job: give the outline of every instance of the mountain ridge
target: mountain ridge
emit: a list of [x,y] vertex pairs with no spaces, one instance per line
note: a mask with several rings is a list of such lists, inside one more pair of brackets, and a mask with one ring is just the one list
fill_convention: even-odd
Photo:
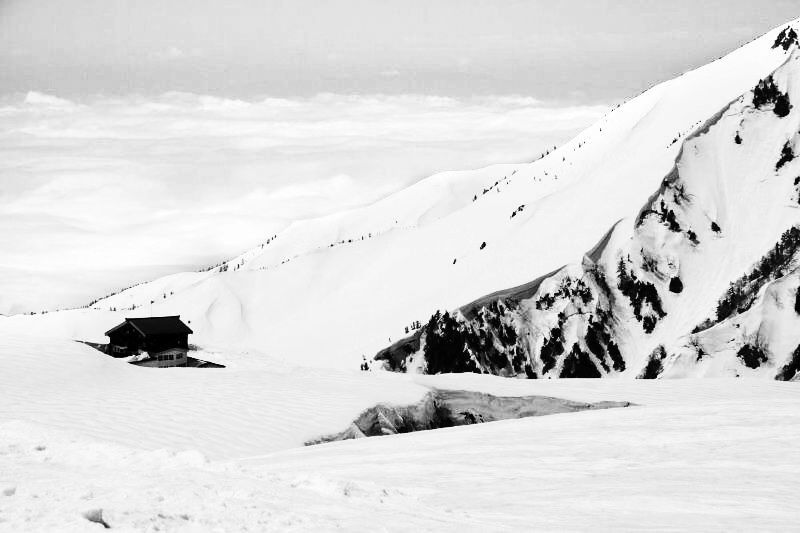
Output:
[[[681,170],[691,169],[693,156],[711,153],[717,164],[724,163],[723,147],[698,148],[723,119],[742,117],[735,135],[729,132],[728,142],[739,147],[744,142],[740,131],[748,114],[761,114],[770,121],[792,120],[790,132],[775,166],[775,174],[794,160],[793,145],[797,138],[797,118],[791,119],[792,101],[800,97],[796,90],[783,93],[777,85],[785,87],[800,77],[799,54],[794,50],[774,73],[759,82],[752,91],[732,101],[685,138],[672,169],[657,190],[640,209],[632,233],[615,238],[623,243],[609,247],[616,234],[631,228],[615,225],[593,250],[584,255],[583,265],[569,265],[537,280],[533,293],[519,299],[512,289],[510,298],[488,296],[457,310],[453,315],[435,313],[419,336],[415,353],[397,354],[407,346],[380,351],[375,358],[396,371],[411,363],[413,368],[437,372],[455,369],[534,377],[598,377],[628,370],[638,377],[656,377],[675,368],[676,376],[687,369],[679,364],[688,358],[685,348],[688,344],[696,349],[695,362],[731,349],[706,350],[703,332],[722,323],[701,321],[698,314],[709,313],[704,305],[687,321],[698,325],[675,338],[681,326],[673,326],[672,339],[655,331],[662,320],[670,321],[668,305],[661,301],[670,293],[683,293],[677,250],[664,257],[664,242],[654,251],[648,240],[669,240],[664,232],[681,235],[693,247],[700,248],[699,232],[705,237],[721,236],[727,223],[725,212],[713,220],[707,213],[706,230],[682,229],[690,215],[685,207],[697,201],[688,181],[682,179]],[[766,363],[764,372],[780,379],[792,379],[800,366],[800,346],[768,355],[769,344],[800,341],[796,328],[800,307],[795,308],[769,342],[759,328],[734,342],[738,360],[728,353],[727,362],[712,374],[739,374],[742,366],[754,371]],[[790,284],[798,282],[796,268],[784,271],[796,264],[799,221],[796,202],[783,222],[774,225],[784,232],[760,242],[778,242],[784,256],[782,270],[760,285],[759,289],[784,280]],[[637,266],[629,250],[625,259],[625,243],[639,237],[642,255]],[[640,227],[653,226],[649,235],[636,235]],[[559,301],[562,305],[554,321],[550,311]],[[713,191],[725,191],[726,183],[717,181]],[[588,316],[576,319],[579,324],[567,324],[573,314]],[[772,87],[772,97],[763,97],[764,87]],[[544,292],[548,283],[558,286],[554,292]],[[715,302],[724,298],[724,290],[717,290]],[[755,140],[755,144],[770,135],[763,131]],[[759,340],[755,349],[748,338],[755,335]],[[625,305],[617,305],[628,298],[633,316]],[[533,345],[519,340],[525,337],[534,337]],[[760,260],[771,268],[776,260]],[[726,207],[726,202],[721,201],[709,207]],[[641,323],[643,334],[635,331],[637,322]],[[625,348],[631,341],[638,349]],[[782,78],[780,83],[774,83],[773,76]],[[796,190],[800,177],[792,181]],[[747,354],[757,352],[756,360]],[[740,323],[729,326],[740,330]],[[752,296],[750,306],[759,298]]]
[[[405,326],[424,321],[436,309],[453,309],[507,287],[530,285],[531,280],[571,264],[607,238],[606,248],[614,245],[626,220],[634,220],[674,166],[689,135],[784,62],[796,43],[774,46],[785,24],[720,59],[648,90],[608,113],[603,119],[545,157],[530,164],[498,165],[479,170],[438,174],[372,205],[293,225],[261,245],[209,271],[177,274],[140,285],[94,303],[91,308],[27,317],[7,317],[0,320],[0,329],[29,330],[88,340],[103,340],[97,336],[129,314],[180,314],[192,322],[197,344],[263,353],[322,366],[358,367],[364,357],[405,336]],[[649,355],[649,341],[635,351],[648,351],[628,367],[640,366]],[[642,318],[650,321],[657,314],[645,304]]]

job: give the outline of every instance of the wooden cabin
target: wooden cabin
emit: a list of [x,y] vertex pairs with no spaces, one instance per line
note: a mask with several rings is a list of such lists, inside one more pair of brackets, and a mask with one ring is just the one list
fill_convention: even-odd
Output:
[[124,322],[106,332],[105,336],[109,337],[108,353],[116,357],[148,354],[136,362],[142,366],[153,366],[162,367],[187,365],[188,335],[194,332],[181,321],[179,316],[163,316],[165,317],[126,318]]

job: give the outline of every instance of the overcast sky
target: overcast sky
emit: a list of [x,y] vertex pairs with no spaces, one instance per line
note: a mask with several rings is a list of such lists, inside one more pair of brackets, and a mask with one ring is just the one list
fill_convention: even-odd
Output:
[[561,143],[599,118],[614,103],[723,54],[798,14],[794,1],[514,1],[415,0],[391,1],[224,0],[0,0],[0,314],[77,305],[114,289],[167,273],[214,263],[254,246],[292,221],[369,202],[435,172],[534,159],[545,147]]
[[624,97],[693,66],[704,63],[776,25],[800,14],[800,5],[794,0],[437,0],[1,0],[0,5],[0,92],[35,90],[65,96],[105,93],[158,93],[174,90],[233,97],[314,95],[319,92],[356,93],[418,93],[444,95],[522,94],[544,99],[604,100]]

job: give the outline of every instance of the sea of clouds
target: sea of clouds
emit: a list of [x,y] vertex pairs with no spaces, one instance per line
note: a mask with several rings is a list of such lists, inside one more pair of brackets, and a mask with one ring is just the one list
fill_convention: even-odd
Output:
[[173,92],[158,96],[96,97],[73,101],[37,92],[0,97],[0,314],[78,306],[113,289],[168,273],[212,264],[255,245],[291,222],[370,202],[436,172],[534,159],[543,149],[566,140],[607,111],[606,105],[558,106],[523,97],[450,98],[418,95],[321,95],[295,99],[266,98],[248,101]]

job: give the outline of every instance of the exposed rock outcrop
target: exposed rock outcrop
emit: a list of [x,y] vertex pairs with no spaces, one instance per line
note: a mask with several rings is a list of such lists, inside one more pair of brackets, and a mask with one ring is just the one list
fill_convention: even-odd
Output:
[[618,402],[608,401],[588,403],[543,396],[495,396],[487,393],[459,390],[434,390],[429,391],[417,404],[402,406],[379,404],[361,413],[344,431],[308,441],[305,445],[358,438],[404,433],[503,420],[572,412],[632,406],[631,402]]

